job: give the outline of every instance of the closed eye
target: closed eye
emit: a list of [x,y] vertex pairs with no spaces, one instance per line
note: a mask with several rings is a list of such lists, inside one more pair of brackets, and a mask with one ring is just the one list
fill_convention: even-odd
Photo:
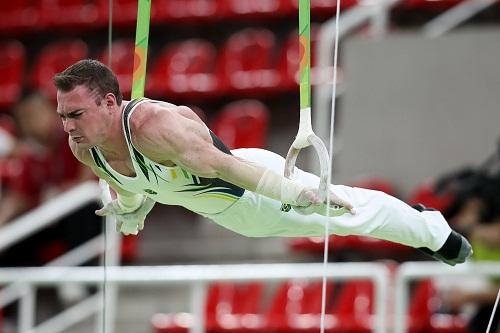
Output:
[[68,119],[76,119],[82,115],[84,111],[78,110],[75,111],[71,112],[67,114],[61,114],[60,112],[59,117],[63,120],[70,118]]

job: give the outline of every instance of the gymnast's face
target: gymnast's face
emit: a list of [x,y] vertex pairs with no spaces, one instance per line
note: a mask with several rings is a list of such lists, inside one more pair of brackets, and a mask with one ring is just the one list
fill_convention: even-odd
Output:
[[67,92],[57,91],[57,111],[62,121],[65,132],[69,134],[70,140],[80,149],[86,149],[104,143],[107,138],[112,119],[112,112],[117,106],[113,94],[107,94],[104,98],[100,97],[96,91],[90,91],[86,86],[80,85]]

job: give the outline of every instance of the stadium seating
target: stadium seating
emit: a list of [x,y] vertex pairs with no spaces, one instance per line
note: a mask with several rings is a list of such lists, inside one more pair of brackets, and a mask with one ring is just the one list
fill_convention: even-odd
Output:
[[368,280],[352,280],[344,283],[338,297],[338,304],[335,308],[334,312],[338,320],[336,325],[328,329],[329,332],[362,333],[372,332],[374,327],[373,308],[373,303],[374,293],[373,282]]
[[[132,39],[120,39],[122,40],[117,40],[112,43],[112,58],[111,67],[118,79],[121,90],[125,98],[129,99],[131,92],[134,61],[134,52],[135,44]],[[105,64],[109,64],[109,59],[108,48],[105,48],[101,54],[99,60]]]
[[5,33],[10,35],[28,32],[32,32],[41,28],[40,21],[40,17],[37,5],[38,1],[30,0],[17,0],[15,1],[2,1],[2,18],[0,21],[0,32]]
[[[207,294],[205,305],[205,326],[207,332],[230,332],[234,333],[253,332],[259,332],[264,324],[263,317],[259,314],[262,298],[263,284],[259,282],[254,282],[239,284],[228,282],[223,283],[215,283],[210,285]],[[192,314],[184,313],[171,313],[167,314],[157,314],[152,317],[152,325],[155,333],[185,333],[193,324],[194,319]]]
[[270,30],[248,28],[241,31],[234,33],[229,37],[224,46],[218,64],[218,74],[222,81],[221,89],[228,94],[259,94],[263,95],[275,92],[279,89],[280,83],[280,78],[279,71],[275,68],[274,53],[276,46],[276,40],[274,35]]
[[265,319],[261,311],[263,289],[264,285],[260,282],[249,282],[251,283],[240,284],[228,283],[216,285],[219,294],[217,298],[219,302],[208,307],[216,312],[208,318],[215,319],[214,323],[207,323],[207,327],[213,327],[211,331],[216,332],[247,333],[253,332],[255,333],[260,332],[264,333],[264,329]]
[[31,71],[31,84],[45,93],[50,97],[55,99],[56,91],[52,81],[54,75],[62,71],[70,65],[79,60],[87,58],[88,54],[88,48],[85,42],[78,39],[69,40],[57,41],[47,45],[41,49],[40,53],[36,56],[33,67]]
[[159,23],[169,22],[190,23],[195,23],[209,21],[215,21],[221,18],[222,16],[220,0],[155,0],[157,6],[155,8],[157,13],[156,18]]
[[0,43],[0,77],[2,78],[0,82],[0,109],[6,109],[16,102],[22,91],[24,82],[23,81],[25,69],[26,55],[25,49],[23,45],[17,41],[10,41]]
[[[270,307],[267,313],[267,326],[268,332],[310,333],[319,331],[320,323],[321,305],[322,285],[322,281],[294,280],[290,280],[283,283],[279,286],[274,294]],[[329,300],[334,287],[333,282],[327,282],[327,300]],[[328,315],[326,321],[331,324],[335,319]],[[327,301],[327,307],[332,306]]]
[[104,0],[40,0],[40,16],[41,22],[46,28],[51,29],[63,28],[78,31],[98,28],[106,22],[107,18],[100,15],[99,2]]
[[[122,30],[122,28],[135,28],[137,18],[138,0],[113,0],[112,14],[113,28]],[[94,0],[98,2],[99,10],[99,19],[107,26],[109,18],[109,0]],[[162,2],[157,0],[151,1],[150,20],[152,24],[158,23],[158,16],[159,10],[158,5]]]
[[225,18],[234,19],[240,19],[244,18],[246,19],[257,20],[265,18],[275,18],[281,16],[287,15],[291,13],[291,4],[289,0],[221,0],[222,10]]
[[230,149],[239,148],[262,148],[266,147],[267,131],[269,124],[269,112],[266,106],[262,103],[256,100],[242,100],[228,104],[219,112],[209,126],[214,132]]
[[438,193],[435,188],[433,183],[427,182],[418,186],[409,197],[408,202],[411,205],[415,205],[420,203],[427,207],[433,208],[438,210],[442,212],[449,208],[452,203],[454,199],[454,194],[450,192]]
[[466,320],[462,316],[441,312],[440,314],[440,301],[436,289],[432,280],[426,279],[417,282],[413,290],[409,306],[408,319],[408,332],[413,333],[467,333]]
[[218,90],[218,82],[214,71],[216,59],[216,50],[213,44],[207,41],[198,39],[190,39],[184,41],[166,46],[159,54],[155,63],[152,67],[153,92],[157,95],[188,99],[215,96]]

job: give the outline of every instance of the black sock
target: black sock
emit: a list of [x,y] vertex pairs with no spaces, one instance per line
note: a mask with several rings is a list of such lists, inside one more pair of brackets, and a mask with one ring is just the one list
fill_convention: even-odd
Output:
[[454,259],[458,257],[462,244],[462,238],[460,234],[452,230],[451,234],[448,237],[446,241],[442,247],[436,252],[440,254],[440,255],[447,259]]
[[446,259],[451,260],[455,259],[458,257],[460,249],[461,249],[462,241],[460,234],[452,230],[451,234],[448,237],[444,244],[440,249],[435,252],[425,247],[417,248],[421,251],[431,256],[435,253],[437,253]]

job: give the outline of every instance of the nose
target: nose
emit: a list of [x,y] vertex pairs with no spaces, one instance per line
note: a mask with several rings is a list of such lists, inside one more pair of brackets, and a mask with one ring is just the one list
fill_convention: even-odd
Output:
[[63,120],[63,127],[65,132],[69,134],[75,130],[75,126],[73,121],[68,119],[64,119],[66,120]]

